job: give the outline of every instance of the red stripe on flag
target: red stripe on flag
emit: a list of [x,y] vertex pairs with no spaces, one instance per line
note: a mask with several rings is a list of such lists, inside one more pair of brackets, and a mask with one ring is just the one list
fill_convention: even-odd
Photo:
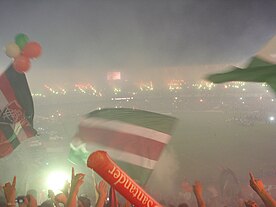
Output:
[[[10,84],[10,82],[5,73],[3,73],[0,77],[0,89],[5,97],[6,99],[9,104],[9,109],[14,110],[20,110],[21,114],[17,117],[19,120],[13,120],[16,121],[20,121],[23,129],[24,130],[27,137],[31,137],[35,135],[36,133],[32,129],[29,122],[25,117],[24,111],[20,105],[19,106],[18,100],[17,100],[15,95],[14,90]],[[15,102],[12,101],[17,101]]]
[[0,130],[0,158],[3,157],[7,156],[8,155],[13,151],[13,147],[11,143],[8,140],[3,132],[3,131]]
[[0,76],[0,89],[6,98],[8,102],[12,102],[13,100],[17,100],[16,99],[13,89],[10,84],[10,83],[5,74],[5,73]]
[[80,139],[89,145],[90,144],[97,143],[104,146],[138,155],[153,160],[158,160],[165,145],[165,144],[154,140],[148,139],[144,137],[127,133],[125,133],[118,131],[108,130],[110,129],[94,128],[81,126],[77,135]]

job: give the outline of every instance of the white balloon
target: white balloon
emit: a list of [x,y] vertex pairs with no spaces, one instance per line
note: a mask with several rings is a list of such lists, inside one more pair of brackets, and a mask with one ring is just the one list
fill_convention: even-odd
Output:
[[12,43],[7,44],[5,48],[5,52],[8,57],[15,58],[20,55],[21,52],[20,49],[16,43],[12,42]]

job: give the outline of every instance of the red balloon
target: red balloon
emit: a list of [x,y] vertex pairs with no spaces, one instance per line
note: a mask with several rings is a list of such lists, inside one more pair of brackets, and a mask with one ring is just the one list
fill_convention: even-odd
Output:
[[24,47],[22,51],[22,54],[27,57],[32,58],[36,58],[40,56],[41,54],[42,49],[41,48],[40,44],[36,42],[28,42]]
[[18,72],[23,73],[29,70],[29,69],[31,65],[29,58],[22,55],[21,55],[16,58],[15,59],[13,63],[13,65],[14,69]]
[[113,187],[131,203],[137,207],[163,207],[148,194],[133,180],[116,164],[113,162],[105,151],[96,151],[90,155],[87,161],[87,166],[92,169],[96,172]]

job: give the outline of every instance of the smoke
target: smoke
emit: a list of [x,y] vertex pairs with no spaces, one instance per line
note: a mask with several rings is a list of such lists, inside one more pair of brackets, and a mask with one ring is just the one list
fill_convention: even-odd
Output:
[[148,189],[149,187],[149,192],[151,192],[153,196],[156,196],[156,198],[163,199],[167,199],[172,197],[176,194],[177,190],[176,188],[177,184],[179,165],[175,152],[170,148],[166,148],[161,156],[161,157],[147,184]]

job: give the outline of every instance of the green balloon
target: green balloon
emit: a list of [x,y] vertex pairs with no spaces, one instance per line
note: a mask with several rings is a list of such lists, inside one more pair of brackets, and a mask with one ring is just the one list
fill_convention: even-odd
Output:
[[23,49],[26,44],[29,40],[28,36],[22,33],[18,34],[17,34],[15,38],[15,42],[19,47],[21,50]]

